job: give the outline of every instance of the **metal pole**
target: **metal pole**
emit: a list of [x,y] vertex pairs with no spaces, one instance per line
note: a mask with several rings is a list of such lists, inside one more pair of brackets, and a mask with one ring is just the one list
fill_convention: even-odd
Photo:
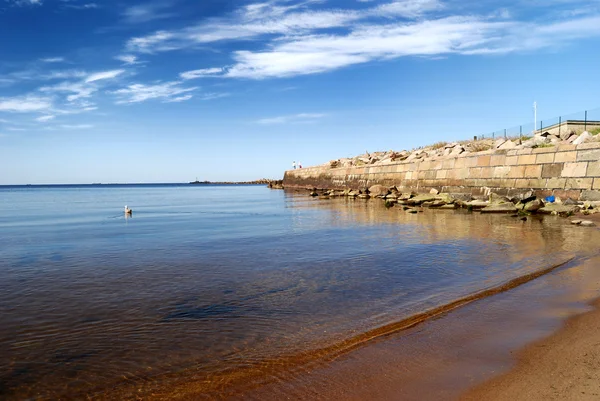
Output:
[[504,136],[505,140],[507,136],[507,131],[508,130],[504,129]]
[[543,122],[541,119],[540,124],[540,135],[542,133],[542,129],[544,128],[542,128],[543,124]]
[[584,130],[585,131],[587,131],[587,109],[585,112]]
[[519,138],[521,142],[522,140],[522,126],[520,126],[520,131]]
[[561,129],[562,122],[562,118],[560,115],[559,118],[559,135],[560,137]]

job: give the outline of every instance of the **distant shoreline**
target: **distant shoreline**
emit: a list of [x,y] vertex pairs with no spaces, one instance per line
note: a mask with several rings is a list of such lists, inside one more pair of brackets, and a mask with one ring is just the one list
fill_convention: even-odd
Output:
[[[181,183],[106,183],[78,184],[1,184],[0,188],[38,188],[49,187],[56,188],[65,187],[63,188],[72,187],[115,187],[136,186],[140,187],[161,186],[174,186],[172,187],[183,186],[187,187],[194,184],[190,182],[183,182]],[[269,183],[255,182],[210,182],[206,183],[201,183],[201,185],[266,185]]]

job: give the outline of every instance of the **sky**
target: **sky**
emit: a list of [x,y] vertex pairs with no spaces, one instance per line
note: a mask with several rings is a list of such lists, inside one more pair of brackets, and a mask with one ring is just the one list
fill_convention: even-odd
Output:
[[258,0],[167,0],[145,1],[81,0],[0,0],[0,184],[185,182],[194,180],[235,181],[268,178],[281,179],[294,160],[306,166],[372,151],[409,149],[437,142],[459,140],[522,124],[534,125],[533,102],[538,102],[538,120],[595,108],[588,118],[600,120],[600,52],[600,0]]

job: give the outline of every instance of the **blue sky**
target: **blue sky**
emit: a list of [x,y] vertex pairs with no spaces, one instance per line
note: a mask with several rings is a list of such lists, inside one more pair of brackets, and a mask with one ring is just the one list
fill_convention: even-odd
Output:
[[122,182],[183,182],[193,180],[244,180],[281,177],[295,159],[307,166],[368,151],[411,148],[442,140],[453,140],[533,121],[532,102],[537,100],[541,119],[600,106],[599,54],[600,34],[600,0],[482,0],[475,2],[452,0],[270,0],[255,1],[197,0],[117,1],[105,0],[0,0],[0,184]]

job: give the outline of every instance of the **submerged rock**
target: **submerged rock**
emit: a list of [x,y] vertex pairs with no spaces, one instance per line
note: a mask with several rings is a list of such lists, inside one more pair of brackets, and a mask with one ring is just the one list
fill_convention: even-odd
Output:
[[513,213],[517,211],[517,209],[515,205],[510,202],[506,202],[508,203],[494,203],[487,206],[482,209],[481,208],[481,213]]
[[548,214],[570,215],[575,213],[579,211],[579,207],[574,205],[566,205],[553,203],[549,203],[543,207],[538,210],[539,213]]
[[458,204],[454,203],[450,204],[446,204],[438,208],[439,209],[444,210],[453,209],[451,210],[458,208]]
[[406,201],[408,204],[419,205],[425,202],[431,202],[435,200],[436,196],[432,194],[421,194],[409,199]]
[[488,206],[489,204],[488,202],[480,200],[472,200],[474,201],[466,202],[465,205],[466,207],[475,210],[484,208]]

